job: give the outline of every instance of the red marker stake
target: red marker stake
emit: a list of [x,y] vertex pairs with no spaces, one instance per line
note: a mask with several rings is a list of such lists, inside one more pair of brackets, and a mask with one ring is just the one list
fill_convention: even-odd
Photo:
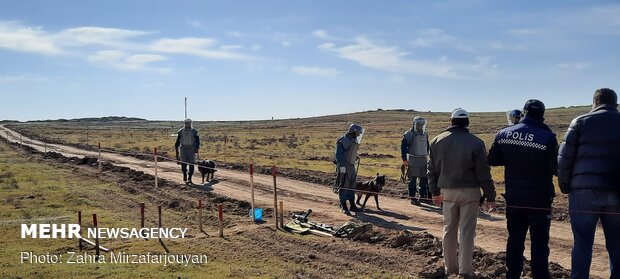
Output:
[[144,228],[145,224],[145,203],[140,203],[140,211],[141,221],[140,225],[141,223],[141,228]]

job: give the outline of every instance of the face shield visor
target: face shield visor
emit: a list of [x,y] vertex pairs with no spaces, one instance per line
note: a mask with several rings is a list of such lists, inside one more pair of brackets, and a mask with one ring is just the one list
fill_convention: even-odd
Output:
[[194,122],[190,119],[186,119],[185,121],[184,119],[184,127],[187,129],[191,129],[192,127],[192,123]]
[[414,127],[413,127],[415,132],[422,133],[422,134],[426,133],[427,122],[425,119],[421,118],[418,118],[414,120]]
[[361,127],[359,127],[359,129],[357,133],[357,135],[355,139],[355,140],[357,144],[361,144],[361,142],[363,138],[365,133],[365,129]]
[[506,116],[508,125],[511,126],[516,124],[520,121],[521,115],[520,111],[514,110],[512,111],[510,111],[506,112]]

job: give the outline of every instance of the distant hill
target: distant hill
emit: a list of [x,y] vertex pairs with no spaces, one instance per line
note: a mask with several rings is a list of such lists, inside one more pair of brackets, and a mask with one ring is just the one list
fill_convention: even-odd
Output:
[[108,117],[90,118],[86,118],[68,119],[70,120],[65,119],[49,120],[45,120],[27,121],[30,122],[143,122],[148,120],[141,118],[130,117],[116,116],[106,116]]

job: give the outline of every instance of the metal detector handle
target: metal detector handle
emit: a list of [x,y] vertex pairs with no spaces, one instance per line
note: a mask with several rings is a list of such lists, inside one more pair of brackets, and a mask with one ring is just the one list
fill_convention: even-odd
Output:
[[360,165],[361,165],[361,159],[358,155],[356,159],[357,164],[356,169],[355,176],[353,180],[354,183],[356,183]]
[[308,220],[309,215],[313,212],[312,211],[311,209],[308,209],[307,213],[304,215],[304,219],[307,220]]

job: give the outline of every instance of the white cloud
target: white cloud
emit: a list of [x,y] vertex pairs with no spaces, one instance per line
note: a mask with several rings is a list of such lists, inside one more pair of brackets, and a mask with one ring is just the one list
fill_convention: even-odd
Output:
[[563,30],[570,30],[573,34],[577,32],[582,32],[590,35],[594,34],[605,35],[612,35],[616,36],[620,35],[620,4],[613,3],[589,8],[584,10],[580,10],[567,14],[554,17],[557,27]]
[[261,49],[262,47],[262,46],[258,44],[254,44],[251,46],[251,50],[256,51]]
[[285,47],[287,47],[291,45],[291,42],[287,41],[283,41],[282,43],[281,41],[281,45]]
[[40,27],[27,27],[15,22],[0,21],[0,48],[3,48],[15,51],[34,53],[44,55],[57,55],[65,53],[60,47],[58,47],[53,37],[51,36]]
[[[124,69],[143,68],[146,63],[164,60],[164,56],[145,56],[141,53],[174,53],[198,56],[204,58],[213,59],[247,60],[248,56],[233,51],[243,48],[238,45],[219,45],[216,39],[191,37],[179,38],[163,38],[148,43],[137,41],[135,38],[155,34],[147,31],[91,26],[85,26],[65,29],[55,32],[46,31],[40,27],[30,27],[18,22],[0,21],[0,48],[8,49],[14,51],[33,53],[41,55],[76,55],[90,62],[111,59],[123,52],[124,61],[115,63],[115,67]],[[255,46],[251,49],[255,50],[260,47]]]
[[323,30],[315,30],[314,32],[313,30],[313,35],[321,39],[329,39],[329,37],[327,31]]
[[511,45],[507,44],[497,41],[492,41],[490,44],[490,48],[494,50],[509,50],[524,51],[528,49],[527,47],[519,44]]
[[27,82],[37,82],[47,80],[47,78],[42,77],[38,75],[26,74],[21,74],[19,75],[0,75],[0,84],[14,83]]
[[228,36],[236,38],[240,38],[242,36],[241,32],[233,30],[234,31],[228,31],[227,34]]
[[511,29],[507,30],[507,33],[515,35],[535,35],[540,33],[540,30],[536,29],[522,28],[518,28],[520,29]]
[[147,69],[163,72],[169,71],[165,68],[151,68],[148,64],[159,61],[167,60],[168,59],[164,56],[153,54],[137,54],[131,55],[123,51],[115,50],[106,50],[102,51],[99,51],[87,57],[88,61],[96,65],[107,66],[125,70],[142,70]]
[[233,50],[241,49],[244,47],[240,45],[221,45],[219,48],[222,50],[226,51]]
[[458,38],[445,32],[444,30],[435,28],[421,30],[417,32],[417,38],[412,41],[411,45],[415,47],[419,47],[428,48],[438,46],[446,46],[455,48],[464,51],[468,51],[470,52],[474,50],[469,46],[468,46]]
[[493,63],[492,62],[493,57],[489,56],[478,56],[480,57],[476,57],[476,63],[471,66],[471,72],[478,73],[484,75],[492,75],[497,74],[497,71],[498,65]]
[[40,27],[31,27],[15,22],[0,21],[0,48],[9,49],[15,51],[34,53],[44,55],[55,55],[68,54],[72,53],[75,47],[91,45],[100,45],[117,48],[128,48],[132,43],[128,41],[129,39],[150,34],[150,32],[135,30],[112,28],[90,26],[71,28],[55,32],[49,32]]
[[335,44],[328,42],[323,44],[322,44],[317,47],[322,50],[327,50],[331,49],[335,47]]
[[556,67],[564,70],[579,71],[586,69],[590,67],[590,63],[584,62],[577,62],[573,63],[565,63],[557,64]]
[[185,37],[185,38],[170,39],[170,38],[161,39],[151,43],[150,50],[158,52],[192,55],[210,59],[222,59],[243,60],[250,59],[247,56],[240,54],[228,51],[213,49],[217,44],[216,39],[206,38]]
[[80,27],[67,29],[62,31],[57,34],[52,35],[57,44],[62,45],[94,45],[117,46],[121,46],[128,43],[126,40],[131,38],[150,34],[150,32],[136,30],[109,28],[91,26],[89,27]]
[[332,78],[338,76],[341,72],[333,68],[310,67],[304,66],[296,66],[291,68],[291,71],[300,75],[307,75],[325,77]]
[[397,47],[378,46],[365,37],[361,36],[356,39],[354,44],[338,47],[332,45],[323,45],[319,46],[320,49],[337,53],[342,58],[356,62],[363,66],[393,73],[423,75],[428,76],[453,78],[457,76],[452,66],[435,62],[427,62],[408,59],[408,53],[400,51]]
[[399,84],[399,83],[403,83],[405,81],[405,77],[401,75],[395,74],[397,75],[392,75],[390,79],[388,80],[392,83]]
[[198,20],[187,20],[187,23],[191,26],[195,28],[200,29],[204,27],[204,23],[202,21]]

